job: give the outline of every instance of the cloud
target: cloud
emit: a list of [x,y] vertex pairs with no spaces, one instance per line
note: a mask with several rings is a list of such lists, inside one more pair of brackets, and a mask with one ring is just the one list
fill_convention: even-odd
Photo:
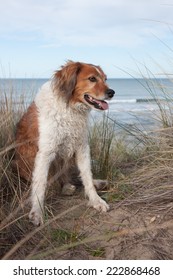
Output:
[[21,40],[34,40],[36,43],[38,40],[42,42],[42,47],[71,46],[99,46],[101,43],[102,46],[133,47],[145,44],[145,41],[151,38],[153,34],[163,39],[167,31],[167,25],[173,25],[172,14],[173,6],[163,5],[163,1],[153,0],[154,1],[146,0],[105,0],[89,0],[85,1],[71,0],[41,0],[6,0],[1,3],[0,32],[0,37]]

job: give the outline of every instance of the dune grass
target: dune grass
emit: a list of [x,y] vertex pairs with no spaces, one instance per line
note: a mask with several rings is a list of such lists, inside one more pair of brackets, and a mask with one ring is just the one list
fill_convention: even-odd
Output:
[[[172,98],[166,93],[166,89],[163,89],[163,95],[166,96],[164,103],[158,101],[160,123],[160,127],[147,134],[143,131],[137,128],[133,129],[128,128],[105,115],[101,121],[92,124],[89,135],[92,161],[92,170],[95,178],[106,179],[109,181],[109,187],[100,194],[113,205],[135,206],[139,204],[147,208],[154,209],[157,213],[164,212],[165,214],[170,211],[173,194],[173,167],[172,112]],[[98,240],[106,238],[104,234],[98,235],[99,237],[87,238],[87,231],[81,229],[81,225],[85,216],[90,217],[87,211],[82,208],[83,212],[75,215],[75,211],[81,207],[85,207],[85,202],[79,198],[79,193],[70,200],[67,199],[68,209],[63,207],[59,214],[59,205],[54,198],[54,190],[50,190],[50,197],[53,195],[50,206],[46,206],[49,219],[45,224],[35,229],[28,221],[28,203],[27,199],[29,190],[29,186],[21,180],[19,174],[14,173],[12,167],[12,163],[14,152],[14,139],[16,124],[27,107],[24,99],[19,103],[15,104],[12,90],[10,94],[1,94],[2,98],[0,105],[0,247],[1,257],[7,259],[28,259],[37,258],[41,259],[45,256],[51,256],[56,259],[56,251],[70,250],[71,248],[83,246],[93,257],[104,256],[104,248],[96,245],[92,245],[93,240]],[[156,86],[162,87],[156,79],[155,85],[148,80],[146,80],[146,89],[150,91],[156,98],[154,88]],[[67,214],[73,217],[76,215],[81,224],[76,222],[69,228]],[[129,145],[129,137],[133,137],[140,145]],[[116,132],[118,127],[121,127],[121,134]],[[58,198],[60,203],[65,198]],[[63,223],[66,216],[67,223]],[[61,259],[61,254],[57,256]],[[153,114],[153,118],[157,117]]]

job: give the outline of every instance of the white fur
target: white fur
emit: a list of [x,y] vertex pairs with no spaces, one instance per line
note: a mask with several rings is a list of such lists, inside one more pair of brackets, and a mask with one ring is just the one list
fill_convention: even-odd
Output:
[[87,106],[83,104],[67,105],[64,99],[54,92],[50,82],[44,84],[34,100],[38,111],[38,118],[39,134],[38,147],[39,149],[36,156],[34,169],[32,179],[32,189],[31,198],[32,208],[29,216],[32,222],[36,225],[38,225],[43,222],[43,215],[45,191],[47,186],[48,173],[51,162],[55,159],[57,153],[68,161],[75,153],[76,162],[79,169],[81,178],[83,182],[86,194],[89,199],[89,204],[98,210],[107,211],[109,207],[104,200],[99,197],[94,187],[93,182],[90,163],[90,152],[87,138],[87,133],[88,127],[87,122],[89,110]]

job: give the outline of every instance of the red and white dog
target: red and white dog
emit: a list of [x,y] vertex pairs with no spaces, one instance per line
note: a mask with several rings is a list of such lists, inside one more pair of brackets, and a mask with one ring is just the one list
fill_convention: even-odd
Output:
[[43,222],[43,213],[45,192],[48,181],[48,176],[51,163],[56,161],[57,171],[54,179],[59,178],[64,173],[68,173],[69,164],[73,158],[79,170],[81,179],[91,206],[101,211],[107,211],[109,207],[106,202],[99,197],[94,187],[91,170],[90,159],[90,151],[87,136],[87,122],[90,109],[105,110],[109,108],[106,99],[111,99],[114,95],[114,91],[107,86],[106,81],[106,76],[100,67],[90,64],[70,61],[56,72],[51,81],[44,84],[38,93],[35,99],[19,122],[17,127],[16,140],[16,153],[15,157],[19,172],[21,176],[28,180],[31,179],[31,200],[32,208],[29,215],[30,219],[36,226]]

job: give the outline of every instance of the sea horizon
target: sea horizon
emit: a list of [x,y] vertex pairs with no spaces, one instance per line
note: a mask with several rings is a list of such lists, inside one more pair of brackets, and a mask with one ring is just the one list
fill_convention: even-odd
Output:
[[[164,102],[170,100],[172,100],[173,84],[169,79],[165,78],[152,79],[136,78],[108,78],[107,82],[110,87],[115,91],[115,95],[113,99],[109,102],[109,111],[104,112],[117,122],[120,122],[128,126],[141,125],[145,127],[143,128],[154,125],[155,121],[155,117],[159,111],[158,102]],[[19,102],[24,101],[27,106],[32,102],[40,87],[46,82],[51,79],[47,78],[0,78],[0,90],[1,102],[3,102],[4,96],[9,97],[13,94],[13,102]],[[100,112],[92,110],[92,115],[99,119],[101,115]],[[153,119],[150,117],[154,115]],[[167,108],[165,105],[165,111]]]

